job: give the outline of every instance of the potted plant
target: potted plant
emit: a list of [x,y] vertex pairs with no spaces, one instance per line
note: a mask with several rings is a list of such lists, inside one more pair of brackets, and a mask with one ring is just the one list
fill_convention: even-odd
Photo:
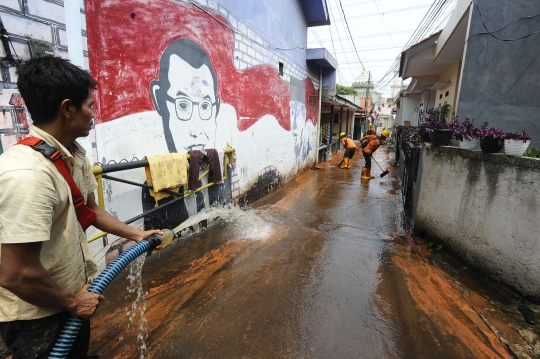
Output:
[[512,156],[522,157],[528,147],[530,143],[531,139],[523,130],[521,133],[506,133],[504,143],[505,154]]
[[463,122],[464,123],[459,123],[458,116],[454,116],[454,121],[452,125],[452,129],[454,133],[455,138],[460,142],[460,148],[465,149],[471,149],[475,148],[476,144],[478,143],[479,129],[474,126],[475,117],[471,120],[467,116]]
[[483,125],[479,131],[478,130],[478,135],[480,139],[480,147],[483,153],[498,153],[504,147],[504,142],[505,132],[494,128],[487,129],[488,121],[484,121]]
[[452,138],[452,124],[447,122],[435,122],[428,130],[430,134],[431,143],[436,146],[443,145],[445,146],[449,144]]
[[[435,110],[429,110],[425,112],[422,112],[422,120],[419,126],[419,130],[421,135],[424,142],[430,142],[435,145],[448,145],[451,139],[452,135],[451,124],[441,120],[440,111],[439,109]],[[429,135],[429,139],[427,138]]]
[[438,113],[434,110],[429,110],[425,111],[422,111],[420,117],[420,122],[418,128],[418,133],[423,143],[424,142],[431,142],[430,136],[430,132],[428,130],[432,125],[433,121],[434,123],[438,117]]

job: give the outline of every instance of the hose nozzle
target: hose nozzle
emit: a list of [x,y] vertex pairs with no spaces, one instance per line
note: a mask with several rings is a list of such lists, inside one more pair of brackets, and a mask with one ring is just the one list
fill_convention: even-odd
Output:
[[161,249],[170,243],[174,237],[174,232],[168,229],[164,229],[162,230],[163,234],[162,235],[154,234],[146,238],[146,241],[150,242],[149,243],[149,252],[157,248],[157,249]]

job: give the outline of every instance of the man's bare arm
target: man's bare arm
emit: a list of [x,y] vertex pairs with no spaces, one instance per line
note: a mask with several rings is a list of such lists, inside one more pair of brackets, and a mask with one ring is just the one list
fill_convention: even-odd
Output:
[[152,230],[144,231],[128,225],[122,222],[102,208],[96,203],[94,193],[88,194],[87,202],[87,206],[95,211],[97,215],[97,218],[93,225],[97,228],[101,230],[118,236],[124,238],[130,239],[138,242],[147,237],[153,234],[162,234],[162,230]]
[[61,288],[51,277],[40,261],[42,242],[35,242],[31,243],[1,244],[0,285],[13,293],[25,301],[40,307],[64,310],[82,318],[88,318],[92,316],[100,302],[105,298],[101,295],[87,292],[87,286],[83,287],[77,294],[71,293]]

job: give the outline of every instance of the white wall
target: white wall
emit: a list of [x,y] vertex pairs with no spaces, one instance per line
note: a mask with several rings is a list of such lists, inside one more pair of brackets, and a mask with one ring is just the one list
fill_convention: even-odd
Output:
[[415,95],[410,95],[408,96],[402,97],[401,102],[401,117],[399,121],[398,125],[404,125],[406,121],[410,121],[410,126],[417,126],[419,119],[419,111],[420,99]]

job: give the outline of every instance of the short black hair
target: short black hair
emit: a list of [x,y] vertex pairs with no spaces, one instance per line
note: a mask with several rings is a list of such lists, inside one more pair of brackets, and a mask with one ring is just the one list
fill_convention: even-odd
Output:
[[198,43],[186,38],[182,38],[175,41],[170,44],[163,53],[160,60],[160,64],[159,81],[163,90],[168,91],[170,86],[168,75],[171,55],[176,55],[182,59],[192,67],[196,69],[206,65],[210,71],[214,84],[214,93],[217,97],[218,89],[218,80],[213,66],[207,53]]
[[70,62],[59,57],[46,56],[31,59],[23,63],[17,70],[18,75],[17,86],[35,125],[36,124],[42,124],[51,122],[56,118],[60,104],[66,99],[70,99],[78,110],[82,107],[82,103],[88,98],[88,90],[96,88],[96,81],[92,78],[88,72],[75,65]]

